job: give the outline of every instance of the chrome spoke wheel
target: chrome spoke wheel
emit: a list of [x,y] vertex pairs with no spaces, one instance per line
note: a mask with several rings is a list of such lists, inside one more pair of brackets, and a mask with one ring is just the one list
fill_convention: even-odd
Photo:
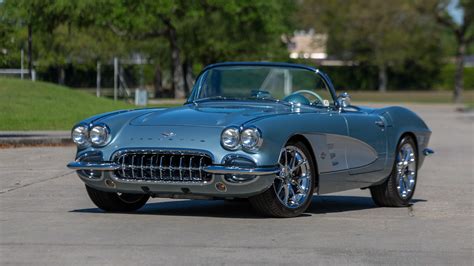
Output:
[[416,180],[416,170],[417,172],[416,157],[415,150],[410,143],[404,143],[401,147],[397,156],[397,162],[396,166],[397,174],[397,189],[399,196],[403,199],[410,197],[413,192],[415,186]]
[[289,208],[297,208],[303,205],[309,196],[311,190],[312,182],[310,167],[308,159],[302,150],[295,146],[290,145],[285,147],[281,152],[279,162],[280,168],[281,168],[279,176],[275,179],[274,188],[276,196],[283,205]]

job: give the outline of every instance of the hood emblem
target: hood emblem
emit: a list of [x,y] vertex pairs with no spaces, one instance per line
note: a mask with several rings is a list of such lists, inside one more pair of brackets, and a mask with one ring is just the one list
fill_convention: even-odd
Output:
[[160,134],[166,137],[172,137],[177,135],[173,132],[163,132]]

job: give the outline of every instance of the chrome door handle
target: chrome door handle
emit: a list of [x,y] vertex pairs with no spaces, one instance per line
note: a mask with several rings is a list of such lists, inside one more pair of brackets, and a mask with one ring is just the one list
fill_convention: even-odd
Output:
[[380,127],[384,128],[385,126],[384,121],[382,120],[379,120],[375,121],[375,124]]

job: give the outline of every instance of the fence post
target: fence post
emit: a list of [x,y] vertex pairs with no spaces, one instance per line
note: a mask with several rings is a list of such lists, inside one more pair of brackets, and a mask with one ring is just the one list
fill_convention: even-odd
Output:
[[24,78],[24,72],[23,74],[24,70],[24,51],[25,50],[21,49],[21,72],[20,77],[21,75],[21,80],[25,79]]
[[114,101],[118,100],[117,99],[118,87],[118,61],[117,57],[114,57]]
[[99,97],[101,96],[101,66],[101,62],[99,61],[97,61],[97,71],[96,88],[96,96]]

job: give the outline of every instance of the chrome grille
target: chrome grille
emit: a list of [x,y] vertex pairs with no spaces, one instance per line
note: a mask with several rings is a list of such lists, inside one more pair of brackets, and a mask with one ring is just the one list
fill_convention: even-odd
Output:
[[138,181],[183,182],[207,182],[211,180],[212,175],[203,171],[204,167],[213,163],[211,157],[203,153],[193,153],[166,151],[128,151],[118,153],[114,158],[115,163],[120,164],[120,168],[114,171],[115,176],[120,179]]

